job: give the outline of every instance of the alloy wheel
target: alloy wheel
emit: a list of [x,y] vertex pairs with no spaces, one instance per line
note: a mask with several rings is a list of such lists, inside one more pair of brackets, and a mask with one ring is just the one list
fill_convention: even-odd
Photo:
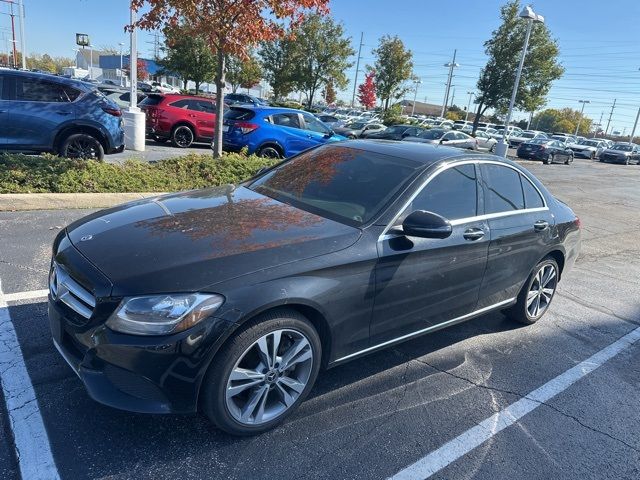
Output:
[[536,274],[532,282],[527,296],[526,307],[528,315],[533,318],[538,318],[545,312],[549,305],[555,292],[557,284],[557,273],[554,264],[547,263],[540,268]]
[[96,159],[98,156],[98,151],[96,147],[95,142],[91,140],[82,138],[78,138],[69,143],[67,147],[66,155],[68,158],[87,159]]
[[180,147],[185,148],[190,146],[193,142],[193,133],[189,127],[184,126],[180,126],[175,130],[174,135],[174,140],[176,144]]
[[259,156],[265,158],[277,159],[281,158],[281,156],[279,152],[276,148],[272,147],[262,147],[264,148],[260,149]]
[[311,375],[314,359],[313,350],[307,337],[297,330],[282,329],[270,332],[260,338],[244,351],[230,372],[225,392],[225,406],[236,421],[244,425],[258,426],[273,420],[291,408],[305,389]]

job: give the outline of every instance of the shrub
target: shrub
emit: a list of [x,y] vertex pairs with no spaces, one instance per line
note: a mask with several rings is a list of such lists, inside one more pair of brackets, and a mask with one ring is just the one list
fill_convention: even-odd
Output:
[[16,154],[0,155],[0,193],[48,193],[152,192],[175,191],[193,189],[239,182],[253,176],[261,167],[274,165],[277,161],[254,156],[247,156],[241,153],[229,153],[218,159],[213,159],[211,155],[189,155],[165,160],[155,163],[149,163],[136,160],[129,160],[121,164],[60,158],[51,155],[31,156]]

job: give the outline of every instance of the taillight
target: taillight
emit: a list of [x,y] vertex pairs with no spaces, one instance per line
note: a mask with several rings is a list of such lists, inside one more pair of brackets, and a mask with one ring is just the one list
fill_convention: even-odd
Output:
[[258,128],[260,127],[256,124],[248,122],[244,122],[240,121],[241,122],[235,122],[234,127],[239,128],[242,132],[243,134],[247,134],[252,132]]
[[574,221],[575,224],[578,229],[581,229],[581,222],[580,218],[576,216],[575,220]]
[[122,112],[120,108],[104,107],[102,107],[102,110],[106,113],[113,116],[118,117],[122,116]]

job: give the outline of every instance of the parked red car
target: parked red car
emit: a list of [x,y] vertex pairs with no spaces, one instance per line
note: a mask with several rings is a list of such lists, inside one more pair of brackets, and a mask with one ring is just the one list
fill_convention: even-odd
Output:
[[210,142],[213,137],[216,116],[215,112],[216,106],[215,102],[209,98],[177,94],[149,94],[140,104],[140,108],[146,113],[146,135],[159,142],[164,142],[170,139],[176,147],[187,148],[195,142]]

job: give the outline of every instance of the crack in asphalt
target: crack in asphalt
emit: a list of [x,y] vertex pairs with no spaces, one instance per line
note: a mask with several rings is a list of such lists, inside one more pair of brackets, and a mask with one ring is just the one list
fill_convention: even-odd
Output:
[[607,307],[603,305],[598,304],[582,298],[572,293],[558,290],[556,293],[558,296],[565,298],[585,307],[605,314],[610,315],[618,319],[636,326],[640,326],[640,322],[620,315],[615,312]]
[[640,449],[615,436],[612,435],[607,432],[600,430],[583,422],[575,416],[565,412],[554,406],[546,402],[542,402],[532,398],[519,392],[498,388],[475,382],[469,378],[453,373],[448,370],[442,369],[420,358],[409,359],[425,365],[437,371],[466,382],[476,387],[487,390],[515,396],[521,399],[526,399],[536,403],[541,406],[547,407],[565,417],[576,422],[579,425],[589,430],[607,437],[623,445],[637,453],[640,453]]

